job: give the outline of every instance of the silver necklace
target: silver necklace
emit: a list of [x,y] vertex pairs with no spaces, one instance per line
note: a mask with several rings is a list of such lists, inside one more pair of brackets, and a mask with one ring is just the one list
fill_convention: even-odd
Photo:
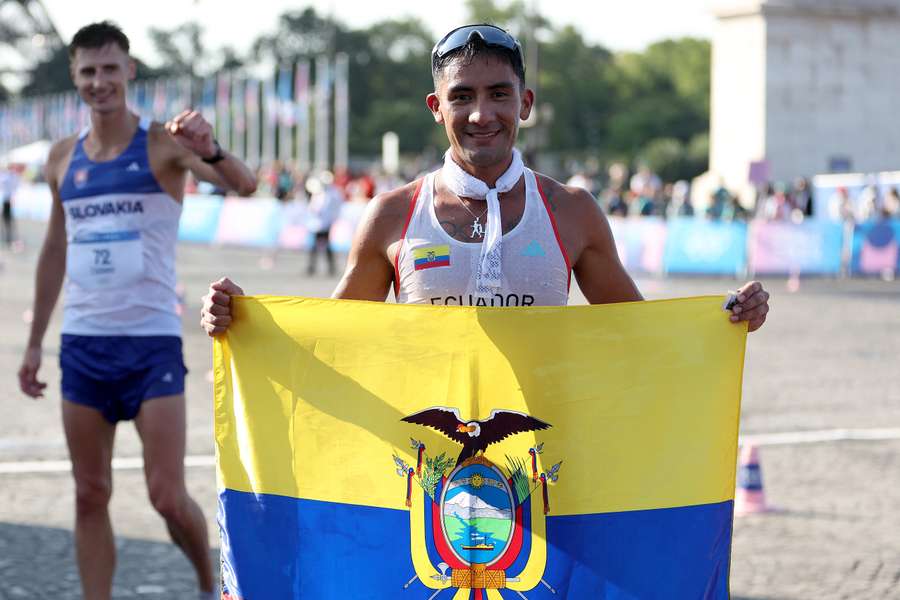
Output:
[[457,198],[463,207],[474,219],[474,221],[471,225],[471,231],[470,238],[474,238],[477,236],[483,238],[484,236],[484,224],[479,221],[487,213],[487,206],[480,216],[475,214],[463,201],[461,197],[457,195]]

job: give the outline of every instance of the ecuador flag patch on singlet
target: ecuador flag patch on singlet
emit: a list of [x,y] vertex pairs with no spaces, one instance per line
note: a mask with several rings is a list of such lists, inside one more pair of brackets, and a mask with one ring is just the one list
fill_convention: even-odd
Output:
[[450,249],[449,245],[438,245],[434,246],[426,246],[412,250],[415,271],[437,267],[443,267],[450,266]]

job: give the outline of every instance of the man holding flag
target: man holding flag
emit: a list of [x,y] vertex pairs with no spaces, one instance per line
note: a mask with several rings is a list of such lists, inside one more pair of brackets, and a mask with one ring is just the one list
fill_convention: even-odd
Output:
[[[224,589],[230,599],[252,598],[271,590],[283,597],[348,598],[619,598],[727,597],[736,436],[744,330],[728,326],[717,297],[590,310],[459,311],[282,298],[234,298],[244,292],[227,278],[211,284],[200,322],[215,341],[217,429]],[[450,145],[440,170],[371,201],[334,297],[384,302],[392,287],[398,303],[484,307],[565,306],[572,271],[590,304],[641,301],[641,295],[619,261],[609,225],[588,191],[560,184],[525,167],[515,145],[519,122],[529,116],[535,97],[525,86],[521,46],[506,31],[489,25],[473,25],[450,31],[431,52],[435,90],[426,100],[436,122],[444,126]],[[729,319],[759,329],[768,313],[768,293],[753,281],[739,290]],[[638,384],[620,362],[605,361],[611,350],[665,362],[666,369]],[[379,471],[389,454],[403,483],[394,496]],[[572,479],[550,497],[564,459]],[[708,369],[718,373],[711,383],[702,381]],[[673,373],[691,384],[677,385]],[[234,314],[243,320],[230,330]]]
[[60,360],[62,374],[63,420],[76,487],[75,543],[84,599],[110,599],[115,559],[115,547],[108,510],[112,486],[111,463],[117,421],[133,419],[143,443],[146,478],[151,502],[164,519],[173,541],[184,551],[197,572],[202,599],[214,597],[206,528],[201,509],[186,492],[184,479],[185,427],[184,369],[174,272],[176,239],[187,171],[199,178],[246,195],[255,191],[256,179],[241,162],[223,150],[213,138],[211,126],[198,112],[186,110],[164,125],[139,118],[126,105],[128,83],[135,77],[135,64],[129,55],[129,39],[111,22],[90,24],[76,33],[69,48],[71,74],[79,95],[90,110],[90,127],[53,145],[45,171],[53,197],[53,207],[37,270],[34,315],[27,348],[18,374],[21,391],[34,398],[42,397],[46,384],[36,378],[41,363],[43,337],[65,277],[66,291]]
[[[398,302],[483,306],[566,305],[572,272],[589,303],[598,304],[642,300],[642,296],[620,262],[608,222],[589,193],[580,188],[565,186],[526,167],[515,145],[520,120],[528,118],[534,102],[534,93],[525,87],[524,64],[520,43],[503,29],[484,24],[459,27],[441,38],[432,51],[432,71],[435,89],[425,100],[436,122],[444,126],[450,146],[445,155],[443,168],[413,183],[376,197],[369,205],[350,252],[346,270],[332,297],[383,302],[392,286]],[[243,294],[242,289],[225,277],[211,284],[201,312],[201,325],[211,337],[223,333],[231,323],[230,296]],[[759,282],[750,282],[738,290],[730,318],[732,322],[748,322],[751,332],[765,323],[769,295]]]

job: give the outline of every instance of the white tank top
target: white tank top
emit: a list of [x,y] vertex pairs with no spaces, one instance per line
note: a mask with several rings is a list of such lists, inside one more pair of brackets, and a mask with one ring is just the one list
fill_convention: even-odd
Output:
[[450,236],[439,223],[434,206],[434,182],[439,170],[429,174],[420,181],[413,198],[400,246],[395,261],[395,295],[399,303],[421,303],[442,305],[489,306],[561,306],[567,304],[571,268],[547,202],[533,172],[525,168],[525,208],[520,222],[502,237],[502,263],[503,277],[501,290],[490,299],[478,298],[474,293],[474,274],[480,259],[481,242],[461,242]]
[[67,241],[65,300],[62,333],[79,335],[181,335],[181,320],[177,312],[175,252],[181,204],[162,190],[150,168],[147,146],[149,121],[142,120],[130,144],[123,153],[111,161],[93,162],[85,153],[83,143],[88,131],[80,134],[60,189],[60,196],[65,214]]

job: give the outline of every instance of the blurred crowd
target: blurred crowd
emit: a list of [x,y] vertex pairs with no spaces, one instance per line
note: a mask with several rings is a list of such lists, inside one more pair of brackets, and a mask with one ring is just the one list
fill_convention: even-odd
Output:
[[583,170],[578,170],[565,182],[569,185],[581,187],[591,192],[607,215],[621,217],[660,217],[666,219],[681,217],[699,217],[724,221],[744,221],[756,219],[799,223],[813,217],[846,222],[863,222],[882,219],[900,219],[900,195],[895,187],[888,188],[884,193],[875,185],[868,185],[855,201],[846,187],[839,187],[824,205],[826,214],[817,215],[810,182],[805,178],[799,178],[791,183],[770,183],[756,188],[749,202],[742,202],[736,192],[728,189],[720,183],[695,207],[690,183],[684,180],[666,183],[647,167],[640,167],[631,174],[623,164],[615,164],[610,167],[606,180],[601,182],[600,178]]
[[876,185],[868,185],[863,190],[855,203],[852,198],[848,189],[842,186],[838,187],[830,198],[828,205],[828,216],[833,220],[838,220],[849,223],[863,222],[875,220],[900,219],[900,193],[896,187],[889,187],[883,195],[881,191]]
[[[604,174],[597,169],[568,168],[570,175],[563,180],[569,185],[581,187],[592,193],[603,211],[611,217],[654,217],[666,219],[690,217],[730,222],[756,219],[799,223],[812,217],[847,223],[858,223],[886,219],[900,219],[900,195],[897,188],[869,185],[860,190],[837,186],[825,201],[814,202],[810,182],[802,177],[789,184],[776,183],[759,186],[751,197],[741,200],[736,191],[728,189],[721,183],[703,194],[694,193],[688,180],[666,182],[645,165],[632,170],[622,163],[613,163]],[[406,163],[401,173],[390,174],[377,167],[331,171],[323,170],[307,172],[291,164],[276,161],[257,169],[258,187],[256,195],[299,204],[304,208],[307,229],[327,246],[324,234],[338,218],[344,202],[365,203],[380,193],[396,188],[439,166],[421,161]],[[42,170],[21,165],[0,165],[0,198],[3,202],[2,241],[8,247],[16,243],[12,207],[15,191],[21,182],[41,182]],[[210,184],[188,180],[186,193],[224,194]]]

